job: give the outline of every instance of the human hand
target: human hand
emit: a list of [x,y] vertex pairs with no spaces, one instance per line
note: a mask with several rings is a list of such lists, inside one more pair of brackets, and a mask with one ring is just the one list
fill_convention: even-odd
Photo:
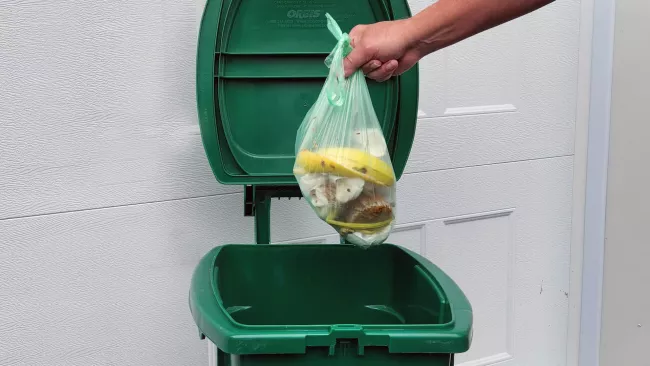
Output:
[[344,59],[345,77],[349,76],[360,68],[368,77],[377,81],[385,81],[393,76],[402,74],[416,64],[423,55],[416,47],[417,43],[413,37],[413,32],[408,20],[399,20],[381,22],[369,25],[359,25],[353,28],[349,35],[353,49],[349,55]]

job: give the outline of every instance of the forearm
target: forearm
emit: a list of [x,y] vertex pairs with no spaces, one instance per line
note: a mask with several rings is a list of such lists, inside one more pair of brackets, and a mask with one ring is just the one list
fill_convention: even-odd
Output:
[[409,20],[409,31],[411,40],[423,56],[463,40],[476,34],[524,15],[552,2],[554,0],[439,0],[438,2],[430,6]]

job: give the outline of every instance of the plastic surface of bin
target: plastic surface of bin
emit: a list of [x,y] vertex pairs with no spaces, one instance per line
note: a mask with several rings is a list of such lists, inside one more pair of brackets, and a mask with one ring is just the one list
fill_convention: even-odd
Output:
[[[326,27],[325,13],[329,12],[339,23],[344,31],[349,31],[354,25],[410,17],[407,0],[310,0],[292,1],[208,0],[204,12],[199,35],[197,62],[197,99],[202,139],[207,156],[215,176],[222,184],[259,185],[287,185],[296,184],[292,169],[295,157],[295,140],[298,127],[320,92],[328,72],[324,60],[337,43]],[[406,73],[383,83],[368,82],[373,103],[388,143],[395,172],[398,178],[403,172],[413,141],[417,116],[418,92],[418,71],[416,67]]]
[[386,244],[365,250],[347,245],[315,245],[228,245],[215,248],[202,259],[193,276],[190,294],[190,305],[194,319],[201,333],[211,340],[218,349],[219,365],[245,366],[262,365],[286,366],[291,365],[425,365],[429,366],[450,365],[454,354],[467,351],[471,342],[472,330],[472,312],[470,304],[458,286],[442,271],[423,257],[397,246]]

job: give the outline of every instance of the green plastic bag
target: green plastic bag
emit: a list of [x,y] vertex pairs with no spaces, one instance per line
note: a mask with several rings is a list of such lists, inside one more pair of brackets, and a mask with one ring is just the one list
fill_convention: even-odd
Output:
[[325,61],[329,74],[318,98],[305,117],[298,131],[296,142],[296,158],[294,172],[304,197],[320,218],[335,228],[346,241],[364,247],[380,244],[386,240],[394,225],[395,215],[396,180],[384,136],[373,106],[364,74],[361,69],[346,79],[344,75],[344,59],[351,50],[349,36],[342,31],[330,15],[326,14],[328,22],[328,28],[338,41],[334,49]]

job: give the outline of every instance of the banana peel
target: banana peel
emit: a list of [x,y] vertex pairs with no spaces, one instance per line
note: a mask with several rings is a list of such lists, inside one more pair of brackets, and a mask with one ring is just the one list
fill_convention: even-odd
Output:
[[337,220],[337,215],[335,211],[330,211],[330,212],[325,219],[326,222],[331,225],[343,229],[343,231],[352,232],[360,232],[366,234],[374,234],[377,230],[382,229],[388,226],[393,222],[394,218],[390,218],[382,221],[376,222],[368,223],[346,222]]
[[366,234],[373,234],[376,230],[381,229],[389,225],[393,222],[393,219],[386,220],[382,222],[372,223],[351,223],[343,222],[335,220],[330,217],[327,217],[326,222],[331,225],[340,228],[349,230],[353,232],[360,232]]
[[344,177],[359,178],[372,183],[383,186],[391,186],[395,184],[395,176],[392,167],[382,160],[362,150],[351,148],[325,148],[314,152],[307,150],[300,151],[296,158],[296,167],[294,170],[294,174],[316,173],[331,174]]

